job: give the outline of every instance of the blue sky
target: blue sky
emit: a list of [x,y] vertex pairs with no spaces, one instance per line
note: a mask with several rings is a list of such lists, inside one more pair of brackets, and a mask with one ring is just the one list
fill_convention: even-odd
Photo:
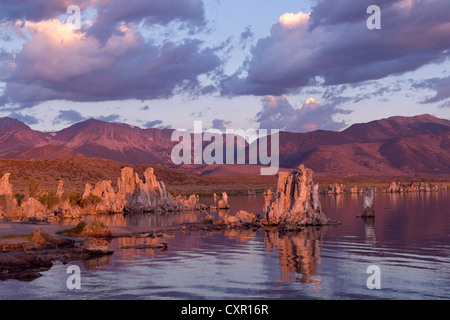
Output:
[[[341,130],[354,123],[365,122],[396,115],[410,116],[427,113],[446,119],[450,118],[450,17],[442,12],[450,12],[450,3],[436,0],[378,0],[245,1],[229,0],[126,1],[122,0],[34,0],[19,6],[15,1],[4,1],[0,9],[0,116],[11,116],[23,121],[35,129],[49,131],[57,130],[91,117],[109,121],[123,122],[141,127],[180,128],[192,129],[194,121],[202,120],[206,129],[210,127],[235,129],[260,128],[304,132],[318,129]],[[369,4],[377,4],[381,7],[382,30],[370,30],[365,27],[368,15],[365,11]],[[78,30],[68,27],[66,8],[73,3],[81,8],[82,29]]]

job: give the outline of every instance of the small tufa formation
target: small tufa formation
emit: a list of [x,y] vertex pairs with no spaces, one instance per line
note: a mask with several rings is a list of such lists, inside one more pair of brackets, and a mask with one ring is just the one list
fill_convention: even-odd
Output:
[[91,256],[96,256],[111,255],[115,252],[114,251],[111,247],[109,242],[107,240],[94,238],[95,237],[92,237],[88,238],[83,242],[79,248],[81,251],[86,253]]
[[436,184],[432,184],[427,182],[412,182],[408,184],[406,183],[394,182],[393,181],[385,191],[387,193],[393,193],[416,192],[427,192],[446,191],[447,187],[445,184],[441,184],[440,186]]
[[223,192],[222,197],[223,198],[219,200],[217,206],[218,209],[229,209],[228,196],[226,192]]
[[362,217],[374,217],[375,213],[373,208],[374,196],[374,189],[371,187],[367,187],[363,193],[362,200],[362,206],[363,212]]
[[64,183],[61,179],[58,183],[57,191],[56,192],[56,196],[61,199],[63,197],[64,191],[63,186],[64,188]]
[[339,185],[336,183],[333,185],[328,186],[327,190],[327,194],[338,195],[344,194],[346,191],[346,190],[343,184],[339,184]]
[[270,225],[277,225],[295,229],[300,226],[311,225],[326,225],[332,223],[325,215],[322,211],[319,199],[319,190],[318,185],[314,185],[312,180],[313,170],[307,169],[304,165],[300,165],[298,169],[289,173],[281,171],[278,175],[278,182],[277,191],[272,200],[265,205],[264,212],[266,223]]
[[37,200],[33,198],[29,197],[27,201],[20,206],[20,218],[23,220],[41,221],[45,221],[52,217],[52,215],[48,209]]

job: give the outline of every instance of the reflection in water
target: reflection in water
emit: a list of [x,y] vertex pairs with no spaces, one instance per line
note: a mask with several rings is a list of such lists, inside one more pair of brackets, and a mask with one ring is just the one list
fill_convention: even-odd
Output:
[[281,280],[288,281],[296,280],[294,274],[301,274],[300,283],[312,283],[317,282],[316,271],[316,267],[321,261],[321,249],[323,241],[323,237],[328,227],[307,227],[300,232],[289,232],[285,233],[279,232],[266,232],[265,237],[265,242],[268,249],[275,248],[279,254],[281,270]]
[[370,245],[375,246],[376,242],[375,230],[374,226],[375,222],[375,217],[364,217],[360,219],[362,219],[364,224],[364,228],[365,242]]
[[106,256],[95,257],[88,259],[82,261],[83,263],[84,268],[87,270],[94,270],[98,267],[108,265],[110,261],[111,256],[110,255],[106,255]]
[[231,239],[235,239],[241,242],[246,242],[253,238],[255,236],[256,232],[255,230],[249,229],[227,229],[223,232],[225,236]]
[[[118,238],[118,249],[128,254],[126,255],[122,255],[120,259],[131,260],[139,259],[139,255],[145,254],[147,257],[152,258],[155,256],[155,250],[163,250],[161,249],[149,248],[152,246],[156,246],[162,242],[166,240],[166,238],[160,237],[143,237],[135,236],[131,237],[122,237]],[[137,246],[144,246],[143,249],[133,248]],[[147,249],[145,246],[148,246]]]
[[[379,193],[375,195],[374,208],[376,212],[376,237],[375,232],[375,219],[356,219],[361,212],[361,195],[321,196],[322,208],[329,218],[342,221],[342,225],[335,227],[306,228],[300,232],[287,232],[231,229],[218,231],[174,231],[174,237],[162,238],[153,238],[149,235],[131,238],[116,238],[112,240],[113,255],[91,260],[84,261],[83,278],[83,291],[70,293],[65,286],[67,279],[66,266],[55,266],[33,282],[25,283],[10,280],[0,283],[0,299],[58,299],[62,297],[77,299],[139,299],[308,299],[312,298],[339,299],[448,299],[449,259],[450,246],[448,210],[450,206],[450,191],[442,192],[391,194]],[[154,227],[164,229],[166,225],[183,223],[187,221],[202,221],[206,215],[200,212],[141,215],[92,216],[91,219],[102,219],[106,225]],[[252,197],[229,197],[230,210],[213,214],[217,216],[233,215],[238,209],[260,214],[264,205],[264,196]],[[382,290],[368,290],[366,284],[368,276],[366,272],[368,265],[379,265],[382,269]],[[144,247],[158,244],[162,241],[168,241],[168,251]],[[123,248],[143,245],[144,249]]]
[[[188,211],[186,212],[180,212],[158,213],[145,214],[139,213],[133,214],[106,214],[92,215],[84,217],[81,220],[89,222],[90,221],[100,221],[107,226],[123,227],[128,226],[155,227],[166,227],[180,224],[201,222],[205,218],[205,214],[197,211]],[[74,220],[63,220],[58,222],[58,224],[65,225],[75,225],[80,221]]]

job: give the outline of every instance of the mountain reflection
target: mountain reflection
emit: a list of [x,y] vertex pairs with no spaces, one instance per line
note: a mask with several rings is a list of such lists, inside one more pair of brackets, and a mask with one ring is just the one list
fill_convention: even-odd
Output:
[[[324,235],[329,227],[307,227],[300,232],[279,232],[271,231],[265,233],[265,242],[268,249],[275,249],[279,255],[281,270],[281,279],[285,281],[299,281],[302,283],[314,283],[318,280],[315,278],[317,265],[321,263],[321,251]],[[298,274],[301,278],[296,278]]]

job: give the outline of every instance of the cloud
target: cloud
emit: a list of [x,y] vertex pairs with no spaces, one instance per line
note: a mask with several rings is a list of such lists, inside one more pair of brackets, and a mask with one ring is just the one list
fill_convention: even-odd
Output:
[[4,81],[10,77],[15,68],[14,58],[13,54],[3,49],[0,49],[0,81]]
[[165,125],[167,126],[162,125],[163,123],[163,121],[161,120],[156,120],[152,121],[149,121],[143,125],[145,128],[150,129],[148,128],[166,129],[170,129],[173,127],[170,125]]
[[0,17],[0,22],[10,21],[14,22],[18,20],[24,20],[36,22],[51,19],[66,14],[67,8],[71,5],[77,4],[81,8],[85,8],[86,6],[95,2],[92,0],[79,0],[75,1],[71,0],[32,0],[28,1],[20,0],[2,0],[0,3],[0,12],[2,13]]
[[249,43],[253,40],[254,34],[251,29],[251,26],[246,26],[245,30],[241,33],[240,37],[240,41],[239,43],[241,47],[241,49],[245,49]]
[[[140,33],[136,32],[129,27],[122,25],[120,34],[115,34],[103,45],[94,38],[86,36],[83,32],[55,19],[41,22],[25,22],[25,27],[33,36],[31,40],[25,43],[22,50],[15,55],[14,68],[4,80],[6,85],[3,99],[13,104],[36,103],[52,100],[93,101],[136,99],[145,100],[172,97],[175,93],[201,91],[201,85],[198,77],[213,70],[221,63],[212,49],[203,49],[201,41],[188,39],[175,43],[168,41],[161,45],[157,45],[150,40],[145,40]],[[2,62],[0,68],[6,68]]]
[[75,110],[60,110],[57,115],[53,121],[53,124],[71,124],[81,122],[87,120],[91,118],[106,122],[118,122],[118,121],[121,117],[120,115],[116,114],[112,114],[104,116],[85,117],[79,112]]
[[337,108],[332,105],[321,105],[318,101],[313,98],[309,98],[297,109],[290,104],[286,96],[264,96],[262,100],[262,110],[256,115],[256,120],[260,125],[260,129],[278,129],[283,131],[296,132],[308,132],[320,129],[337,131],[345,127],[345,123],[334,121],[333,116],[337,114],[347,114],[351,112]]
[[214,119],[212,122],[212,129],[216,129],[221,131],[225,131],[227,128],[231,123],[231,121],[222,119]]
[[87,30],[87,34],[95,36],[101,43],[106,43],[109,38],[115,34],[122,34],[121,25],[123,24],[146,25],[151,26],[155,24],[159,24],[166,25],[171,22],[176,21],[180,23],[187,28],[201,27],[205,24],[203,0],[177,0],[176,2],[164,0],[112,0],[108,1],[99,1],[97,5],[97,15],[92,26]]
[[39,121],[36,117],[29,115],[25,115],[19,112],[12,112],[12,113],[8,115],[8,117],[16,119],[28,125],[34,125],[39,123]]
[[252,49],[251,56],[236,73],[222,78],[220,85],[222,94],[227,96],[242,95],[271,95],[278,96],[295,92],[300,88],[318,84],[328,86],[344,84],[356,84],[371,80],[377,80],[415,70],[428,64],[441,63],[450,55],[450,38],[448,34],[450,22],[450,1],[431,0],[417,1],[386,0],[377,2],[382,9],[382,30],[370,30],[365,26],[369,16],[366,12],[367,8],[374,1],[364,0],[359,1],[349,0],[341,0],[337,6],[334,0],[320,0],[312,10],[307,21],[307,13],[287,14],[281,16],[278,23],[273,25],[269,36],[260,39]]
[[298,12],[297,14],[291,13],[286,13],[280,16],[279,20],[279,24],[284,27],[287,28],[293,28],[298,27],[302,25],[306,25],[308,23],[310,15],[302,12]]
[[116,122],[121,118],[120,115],[116,114],[110,114],[112,115],[102,116],[96,117],[97,120],[99,120],[107,122]]
[[86,118],[81,115],[82,114],[75,110],[60,110],[57,117],[53,120],[53,124],[63,124],[61,123],[71,124],[79,122],[86,120]]
[[300,108],[300,109],[304,108],[313,110],[319,107],[320,105],[320,103],[316,100],[313,98],[308,98]]
[[419,103],[424,104],[439,102],[450,98],[450,77],[446,78],[436,78],[428,79],[418,83],[413,84],[413,87],[418,88],[423,88],[432,90],[436,92],[435,96],[425,98],[424,100]]
[[146,128],[153,128],[157,126],[162,124],[164,122],[161,120],[155,120],[153,121],[149,121],[143,125]]
[[448,100],[443,103],[439,105],[439,108],[450,108],[450,100]]

